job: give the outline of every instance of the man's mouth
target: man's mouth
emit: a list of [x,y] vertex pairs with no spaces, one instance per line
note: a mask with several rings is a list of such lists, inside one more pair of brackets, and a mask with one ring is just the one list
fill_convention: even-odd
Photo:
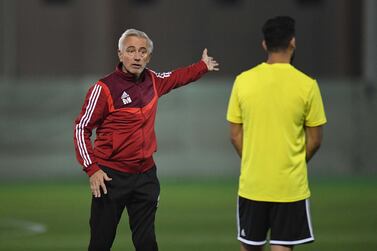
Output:
[[139,69],[143,66],[140,64],[132,64],[131,66],[134,68]]

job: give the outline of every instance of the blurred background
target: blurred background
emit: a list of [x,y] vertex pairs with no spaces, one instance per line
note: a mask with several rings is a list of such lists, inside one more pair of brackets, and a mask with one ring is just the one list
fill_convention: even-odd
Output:
[[205,46],[221,64],[221,72],[208,74],[195,84],[175,91],[161,99],[157,120],[158,150],[156,158],[161,176],[225,176],[238,174],[238,159],[228,140],[228,127],[225,117],[228,99],[235,76],[265,60],[266,56],[261,47],[261,27],[267,18],[279,15],[290,15],[297,20],[297,51],[294,65],[319,81],[328,119],[323,146],[311,165],[310,171],[315,174],[377,174],[377,132],[377,7],[375,1],[327,0],[258,1],[242,0],[171,1],[163,0],[124,0],[120,1],[84,0],[0,0],[0,109],[1,114],[0,127],[0,180],[25,179],[29,178],[76,177],[83,175],[74,157],[72,129],[73,121],[80,111],[86,90],[100,78],[114,70],[117,63],[117,44],[120,36],[127,28],[136,28],[144,31],[154,40],[155,48],[149,68],[159,72],[167,71],[198,61]]
[[[220,63],[221,72],[210,73],[192,85],[176,90],[160,99],[156,125],[159,149],[155,156],[161,180],[231,180],[230,193],[235,196],[239,171],[239,160],[229,141],[228,124],[225,119],[228,100],[235,76],[265,60],[266,56],[261,46],[262,37],[261,28],[266,19],[279,15],[290,15],[297,20],[296,34],[297,48],[294,66],[318,80],[328,120],[322,147],[311,163],[309,169],[311,179],[337,179],[357,177],[357,184],[367,183],[370,189],[363,190],[367,195],[376,190],[377,162],[377,2],[373,0],[289,0],[285,1],[273,0],[260,1],[250,0],[205,0],[199,1],[165,0],[0,0],[0,182],[4,198],[9,198],[8,190],[23,182],[31,184],[78,181],[86,186],[87,179],[75,158],[73,143],[73,121],[79,113],[87,90],[100,78],[113,71],[117,63],[117,45],[119,37],[128,27],[145,31],[154,42],[155,48],[149,68],[159,72],[168,71],[198,61],[204,48]],[[0,239],[13,223],[5,223],[15,209],[9,205],[5,208],[3,203],[3,215],[0,214]],[[368,197],[362,205],[371,208],[377,207],[377,201]],[[377,229],[376,213],[368,217],[372,229]],[[371,236],[370,241],[375,249],[377,244]],[[11,243],[3,249],[13,251]],[[43,248],[38,244],[36,250],[53,250]],[[33,201],[19,207],[28,207]],[[329,191],[320,186],[319,191]],[[343,195],[349,190],[339,190]],[[21,191],[34,190],[27,187]]]

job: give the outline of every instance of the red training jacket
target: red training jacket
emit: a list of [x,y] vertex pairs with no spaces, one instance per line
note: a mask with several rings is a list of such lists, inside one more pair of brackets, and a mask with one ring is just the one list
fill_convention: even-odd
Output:
[[[75,121],[74,138],[76,157],[86,173],[90,176],[99,169],[100,164],[116,170],[131,173],[145,172],[154,166],[153,154],[157,149],[156,137],[154,127],[158,98],[176,88],[197,80],[209,70],[203,60],[198,63],[166,73],[156,73],[148,69],[144,70],[139,79],[135,80],[134,76],[123,72],[121,63],[117,66],[115,71],[99,81],[88,90],[81,112]],[[94,128],[96,128],[96,137],[93,148],[90,137]]]

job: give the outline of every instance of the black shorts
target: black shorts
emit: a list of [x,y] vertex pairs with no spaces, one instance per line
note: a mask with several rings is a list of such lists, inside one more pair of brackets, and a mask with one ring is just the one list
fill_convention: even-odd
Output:
[[267,241],[267,234],[270,230],[269,239],[269,243],[272,245],[294,245],[312,242],[314,239],[310,216],[309,203],[308,199],[295,202],[279,203],[281,202],[265,202],[249,200],[241,197],[239,197],[237,210],[238,240],[249,245],[264,245]]

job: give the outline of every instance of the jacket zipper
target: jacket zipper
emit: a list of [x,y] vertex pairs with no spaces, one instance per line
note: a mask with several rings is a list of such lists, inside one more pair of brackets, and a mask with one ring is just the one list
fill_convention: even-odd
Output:
[[144,126],[146,121],[145,116],[143,112],[144,102],[144,96],[143,98],[142,93],[140,89],[139,87],[139,91],[140,97],[142,102],[140,110],[142,118],[142,124],[141,128],[142,134],[142,143],[141,145],[142,157],[140,169],[141,169],[144,167],[142,166],[145,159],[145,152],[144,148],[145,142],[146,138],[145,140]]
[[143,108],[140,108],[140,110],[142,117],[143,120],[141,129],[142,133],[142,146],[141,144],[142,152],[142,159],[145,159],[144,146],[145,139],[144,126],[146,120],[145,119],[144,113],[143,112]]

